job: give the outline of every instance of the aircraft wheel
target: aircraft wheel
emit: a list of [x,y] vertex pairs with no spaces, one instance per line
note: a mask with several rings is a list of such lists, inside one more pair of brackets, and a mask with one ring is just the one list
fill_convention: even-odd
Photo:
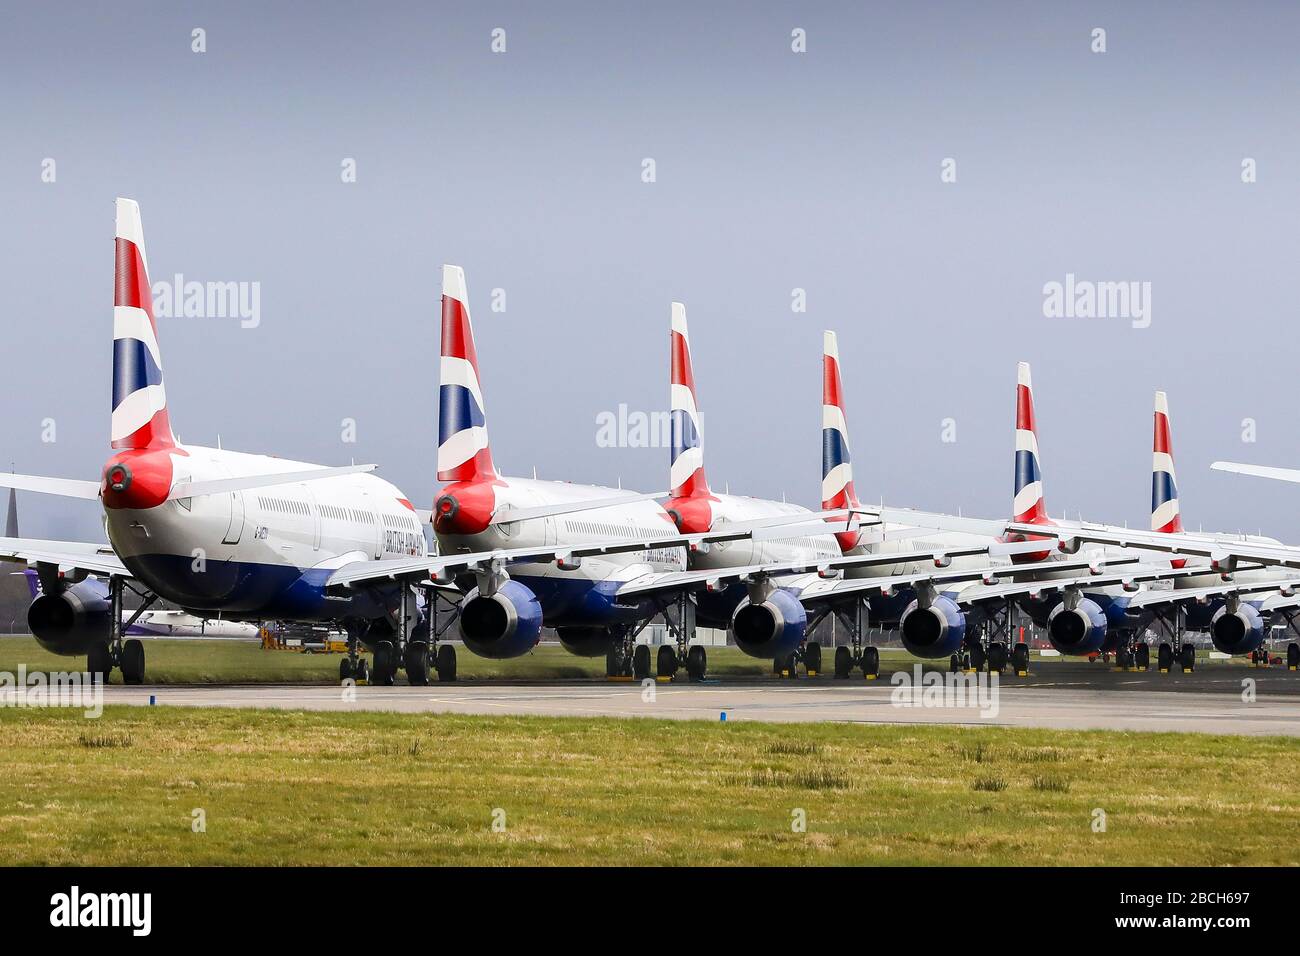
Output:
[[822,656],[820,643],[814,641],[807,644],[804,651],[804,660],[805,668],[809,676],[816,676],[821,670],[821,664]]
[[660,645],[657,653],[656,668],[657,676],[671,678],[675,675],[679,665],[676,649],[673,645]]
[[1148,670],[1150,666],[1150,646],[1145,642],[1141,642],[1136,646],[1135,657],[1135,666],[1140,670]]
[[707,652],[703,646],[697,645],[689,647],[686,664],[688,676],[692,681],[699,681],[705,678],[707,670]]
[[407,645],[404,661],[408,682],[411,686],[428,686],[430,682],[429,671],[428,645],[421,641],[413,641]]
[[606,676],[609,678],[621,676],[623,668],[623,664],[621,652],[621,645],[616,643],[611,645],[607,650],[606,655]]
[[1168,672],[1172,667],[1173,659],[1172,648],[1170,644],[1162,642],[1159,646],[1157,651],[1158,667],[1161,672]]
[[633,659],[633,676],[636,681],[642,681],[650,676],[650,649],[648,645],[639,644],[634,648]]
[[352,679],[354,675],[352,662],[350,658],[346,656],[340,662],[339,671],[340,683]]
[[1117,668],[1123,669],[1128,667],[1132,664],[1130,653],[1126,648],[1119,648],[1115,654],[1115,664]]
[[1293,642],[1288,644],[1287,653],[1287,665],[1289,669],[1294,670],[1300,667],[1300,644]]
[[837,679],[846,679],[850,676],[850,672],[852,668],[852,655],[850,649],[846,646],[840,646],[835,649],[834,660],[834,677]]
[[120,666],[125,684],[137,685],[143,683],[145,668],[145,655],[142,643],[137,639],[129,639],[123,645]]
[[958,654],[953,654],[950,658],[950,673],[957,673],[961,668],[961,662]]
[[973,642],[969,647],[969,654],[970,668],[978,672],[984,669],[986,657],[985,651],[982,645],[977,642]]
[[457,678],[457,658],[455,646],[444,643],[437,646],[435,666],[440,682],[455,682]]
[[879,649],[874,646],[867,646],[863,648],[862,657],[862,669],[864,677],[871,678],[878,676],[880,667],[879,662]]
[[372,683],[379,686],[394,686],[396,672],[395,650],[391,641],[377,641],[374,646],[373,652]]
[[107,685],[113,666],[111,654],[108,643],[92,645],[89,649],[87,657],[87,670],[92,676],[92,681]]
[[1184,672],[1193,672],[1195,667],[1195,647],[1190,644],[1184,644],[1181,649],[1180,658],[1180,663]]
[[1029,668],[1029,649],[1026,643],[1020,642],[1014,645],[1011,657],[1011,662],[1012,670],[1018,675],[1027,673]]
[[987,657],[989,673],[996,672],[1000,673],[1005,669],[1007,660],[1007,652],[1006,645],[999,642],[994,642],[989,645]]

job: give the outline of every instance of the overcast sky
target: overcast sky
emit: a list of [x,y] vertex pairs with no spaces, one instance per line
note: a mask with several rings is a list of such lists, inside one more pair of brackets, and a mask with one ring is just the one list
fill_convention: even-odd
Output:
[[[602,411],[656,411],[667,405],[669,301],[687,303],[710,481],[718,488],[815,504],[820,494],[820,330],[838,330],[858,491],[866,499],[1001,517],[1011,506],[1015,362],[1033,362],[1047,507],[1096,520],[1148,524],[1152,390],[1168,390],[1185,522],[1218,530],[1257,529],[1300,541],[1300,488],[1209,471],[1216,457],[1300,467],[1295,393],[1300,176],[1300,10],[1293,4],[655,3],[584,4],[77,4],[11,6],[0,34],[2,106],[0,264],[7,293],[2,453],[18,471],[95,479],[108,450],[113,197],[141,202],[152,279],[259,283],[259,325],[223,317],[159,319],[171,419],[183,440],[332,464],[371,460],[423,508],[434,496],[439,264],[466,267],[494,455],[505,472],[654,489],[667,485],[667,449],[598,447],[596,421]],[[1046,317],[1043,286],[1070,275],[1089,281],[1150,283],[1149,319]],[[100,536],[95,505],[21,496],[25,534]],[[491,311],[491,289],[505,290],[505,312]],[[806,30],[806,53],[792,52],[794,29]],[[792,310],[793,289],[806,289],[806,312]],[[504,29],[505,52],[492,52],[493,29]],[[1243,442],[1243,419],[1254,419],[1256,442]],[[350,417],[358,440],[340,440]]]

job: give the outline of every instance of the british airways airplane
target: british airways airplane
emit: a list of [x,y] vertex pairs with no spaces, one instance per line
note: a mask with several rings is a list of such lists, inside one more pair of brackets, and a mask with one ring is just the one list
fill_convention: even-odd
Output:
[[[36,570],[42,586],[27,615],[33,634],[49,649],[69,655],[87,654],[89,671],[105,677],[116,666],[129,684],[144,680],[144,646],[124,635],[160,597],[202,617],[219,613],[229,620],[345,620],[353,633],[374,643],[391,632],[400,589],[391,580],[341,595],[325,594],[325,581],[335,569],[354,562],[425,554],[422,527],[408,498],[392,484],[371,474],[371,465],[331,468],[266,456],[181,444],[172,432],[139,209],[134,200],[117,199],[116,214],[111,453],[99,482],[17,475],[0,476],[0,485],[101,502],[111,549],[95,544],[8,538],[0,543],[0,557],[23,561]],[[144,604],[125,622],[122,607],[123,587],[139,591]],[[92,574],[108,578],[107,598],[96,584],[85,579]]]

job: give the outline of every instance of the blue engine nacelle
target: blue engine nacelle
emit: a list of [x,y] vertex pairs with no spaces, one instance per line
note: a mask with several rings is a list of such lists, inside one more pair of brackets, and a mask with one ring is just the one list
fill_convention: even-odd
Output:
[[797,650],[805,635],[807,624],[806,614],[801,602],[786,590],[774,590],[762,603],[754,604],[747,597],[740,602],[732,616],[730,627],[738,647],[750,656],[775,660],[790,654]]
[[1105,645],[1108,629],[1106,615],[1095,601],[1085,597],[1080,599],[1075,607],[1069,609],[1064,602],[1057,605],[1048,616],[1047,623],[1048,636],[1053,646],[1062,654],[1079,656],[1100,652]]
[[459,618],[459,629],[466,647],[476,655],[494,659],[514,658],[527,653],[538,643],[542,628],[543,614],[540,602],[530,589],[516,581],[508,580],[491,595],[482,595],[476,586],[462,600]]
[[97,581],[88,580],[67,587],[57,593],[39,593],[29,607],[27,618],[29,630],[40,646],[46,650],[59,655],[74,656],[85,654],[92,645],[106,643],[110,638],[111,610],[106,588]]
[[1261,616],[1254,606],[1242,603],[1238,606],[1235,612],[1230,612],[1227,606],[1220,608],[1213,616],[1210,628],[1213,645],[1221,652],[1233,655],[1245,655],[1259,648],[1265,639],[1265,628]]
[[904,646],[912,654],[918,657],[930,659],[947,657],[960,650],[966,634],[966,617],[953,600],[939,595],[925,608],[920,607],[918,601],[912,601],[900,618],[900,629]]

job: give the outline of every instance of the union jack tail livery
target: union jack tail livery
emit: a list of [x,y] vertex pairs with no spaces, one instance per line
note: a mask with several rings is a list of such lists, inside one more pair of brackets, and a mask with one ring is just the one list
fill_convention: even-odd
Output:
[[158,449],[176,446],[167,410],[162,369],[139,207],[134,200],[118,198],[116,202],[113,377],[112,390],[111,443],[114,449]]
[[1015,493],[1013,503],[1013,519],[1022,523],[1049,524],[1050,520],[1045,509],[1036,428],[1030,369],[1029,363],[1018,364],[1018,377],[1016,405],[1015,458]]
[[438,479],[442,481],[471,481],[497,478],[489,445],[477,358],[470,316],[464,270],[458,266],[443,265],[443,277],[439,419]]
[[1178,533],[1183,532],[1172,450],[1171,429],[1166,394],[1158,390],[1155,394],[1154,411],[1153,462],[1152,477],[1152,507],[1151,526],[1153,531],[1168,533]]
[[704,470],[699,416],[686,319],[685,305],[674,301],[671,307],[671,434],[670,493],[673,498],[709,497],[710,493]]
[[[822,508],[826,510],[860,506],[854,488],[836,334],[832,331],[824,331],[822,370],[823,411],[822,432]],[[860,533],[857,529],[835,533],[842,552],[848,553],[859,543]]]

